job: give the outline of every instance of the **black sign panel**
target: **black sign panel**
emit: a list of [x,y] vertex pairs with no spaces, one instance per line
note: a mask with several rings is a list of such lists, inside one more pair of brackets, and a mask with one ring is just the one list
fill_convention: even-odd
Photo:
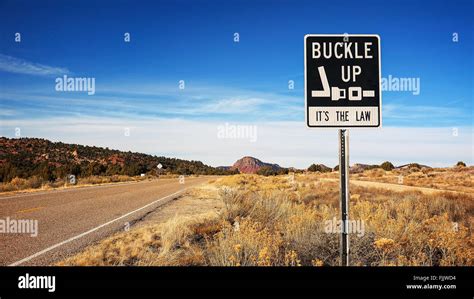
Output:
[[308,127],[331,127],[338,128],[361,127],[381,127],[381,94],[380,79],[381,75],[380,56],[380,39],[378,35],[305,35],[305,86],[306,122]]

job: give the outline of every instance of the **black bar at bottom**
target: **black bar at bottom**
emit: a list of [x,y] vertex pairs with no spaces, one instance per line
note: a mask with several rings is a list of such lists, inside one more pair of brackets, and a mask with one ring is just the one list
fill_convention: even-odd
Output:
[[[446,298],[460,298],[467,294],[470,299],[474,293],[473,276],[473,268],[461,267],[330,267],[297,267],[293,268],[277,267],[252,267],[230,268],[192,267],[14,267],[0,267],[0,295],[2,299],[26,297],[79,298],[119,297],[140,298],[148,297],[163,298],[194,298],[198,297],[215,298],[235,297],[240,298],[281,296],[291,298],[302,297],[313,298],[317,294],[331,294],[331,296],[351,298],[358,297],[395,298],[420,297],[424,296]],[[56,289],[53,294],[45,290],[18,289],[18,276],[27,274],[32,275],[55,275]],[[455,285],[455,289],[408,289],[406,285],[427,285],[425,284]],[[441,277],[452,277],[449,281],[441,281]],[[428,281],[419,280],[428,277]]]

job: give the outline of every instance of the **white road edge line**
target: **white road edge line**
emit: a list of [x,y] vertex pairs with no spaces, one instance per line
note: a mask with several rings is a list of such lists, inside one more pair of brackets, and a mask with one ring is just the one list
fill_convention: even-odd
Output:
[[154,201],[140,208],[123,215],[108,222],[91,229],[85,232],[70,238],[66,240],[51,246],[45,249],[23,259],[15,262],[8,266],[17,266],[41,255],[63,245],[80,238],[100,229],[116,221],[124,218],[134,213],[144,209],[158,202],[170,197],[174,196],[187,190],[189,187],[183,189],[171,194]]

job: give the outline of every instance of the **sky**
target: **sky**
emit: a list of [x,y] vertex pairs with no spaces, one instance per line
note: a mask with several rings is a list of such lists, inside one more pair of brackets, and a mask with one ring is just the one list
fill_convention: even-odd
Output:
[[[463,1],[167,1],[0,1],[0,135],[8,137],[39,137],[57,141],[99,146],[202,161],[212,166],[229,165],[246,154],[284,166],[306,168],[312,163],[337,164],[337,129],[308,129],[305,124],[303,39],[305,34],[378,34],[381,39],[382,77],[411,78],[419,80],[419,92],[385,90],[382,95],[383,129],[350,129],[351,163],[379,163],[388,160],[396,164],[415,162],[436,166],[450,166],[461,160],[473,165],[473,1]],[[95,78],[95,91],[92,96],[83,91],[56,91],[56,79],[65,76]],[[236,138],[230,134],[222,134],[223,128],[249,128],[255,135]],[[125,33],[130,33],[130,42],[124,41]],[[295,88],[289,88],[290,79]]]

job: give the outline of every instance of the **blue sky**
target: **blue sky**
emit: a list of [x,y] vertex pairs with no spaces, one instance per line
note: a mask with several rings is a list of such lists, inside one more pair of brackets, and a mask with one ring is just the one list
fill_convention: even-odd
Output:
[[[213,164],[230,164],[235,157],[251,153],[273,159],[282,165],[294,163],[303,168],[312,158],[297,160],[292,157],[304,154],[287,148],[288,153],[275,156],[259,142],[251,145],[245,144],[230,157],[215,158],[207,152],[221,141],[209,139],[211,145],[191,155],[182,140],[199,124],[209,124],[209,128],[203,130],[214,136],[216,125],[228,122],[260,125],[262,132],[273,123],[289,123],[309,134],[304,126],[303,63],[303,36],[308,33],[374,33],[380,35],[382,46],[382,76],[420,78],[420,96],[408,92],[383,92],[383,126],[404,131],[408,134],[415,128],[440,132],[439,144],[458,144],[459,154],[433,157],[427,163],[448,164],[459,158],[472,162],[473,92],[473,1],[152,1],[2,1],[0,7],[0,135],[14,137],[14,128],[20,127],[24,136],[118,147],[151,153],[194,158]],[[96,93],[92,96],[79,92],[62,93],[54,90],[55,78],[64,74],[81,77],[95,77]],[[158,136],[140,129],[139,121],[150,121],[161,127],[173,120],[186,131],[169,136],[165,130]],[[134,127],[131,138],[120,141],[112,134],[98,137],[97,132],[105,126],[104,122],[123,127]],[[56,128],[68,126],[79,127],[87,119],[91,132],[74,135]],[[151,148],[140,146],[150,134],[159,139],[163,134],[168,136],[166,146],[161,143]],[[402,162],[423,157],[409,156],[401,149],[390,158]],[[381,160],[374,154],[356,156],[363,162],[377,162]],[[461,131],[464,141],[449,139],[454,127]],[[126,44],[122,38],[125,32],[131,33],[131,42]],[[288,80],[295,81],[295,90],[288,90]],[[234,149],[235,145],[223,144],[220,150]],[[21,33],[21,43],[14,42],[16,31]],[[185,80],[185,90],[178,89],[179,80]],[[232,41],[236,32],[241,36],[238,43]],[[458,33],[459,41],[453,43],[453,33]],[[332,163],[333,159],[328,152],[327,162]],[[46,123],[58,124],[47,128]]]

